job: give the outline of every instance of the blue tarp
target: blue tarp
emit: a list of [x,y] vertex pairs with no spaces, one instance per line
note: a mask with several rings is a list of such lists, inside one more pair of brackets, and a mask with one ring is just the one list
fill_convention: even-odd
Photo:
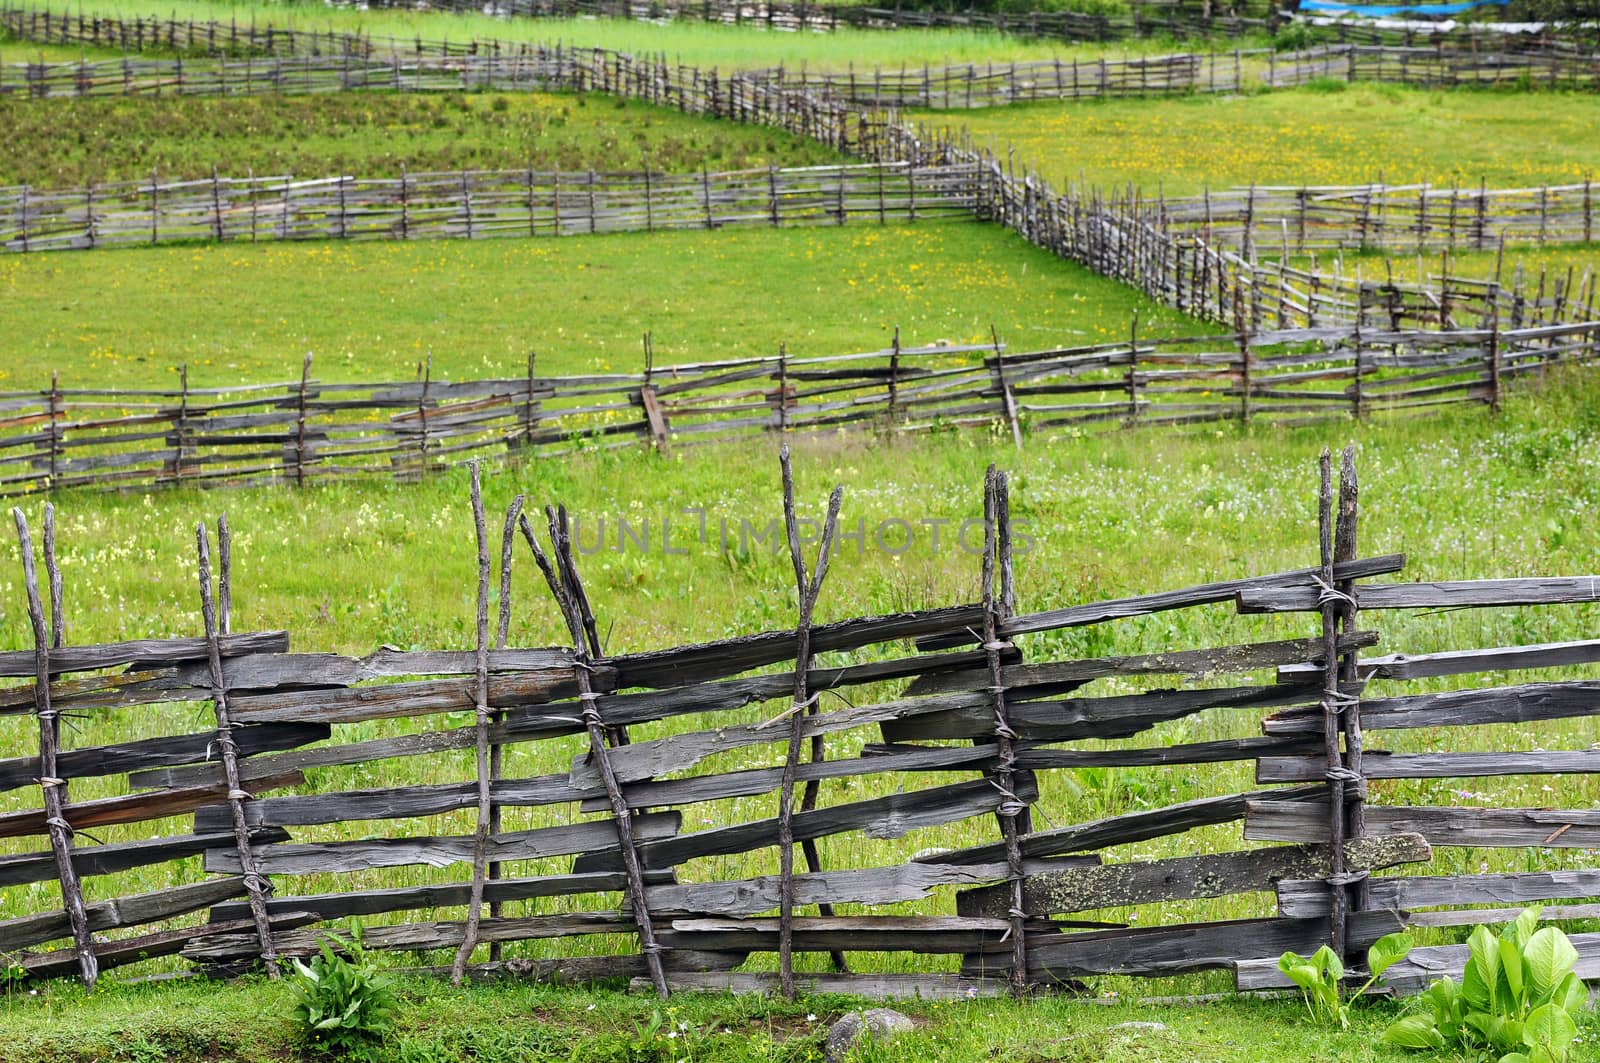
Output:
[[1347,13],[1370,17],[1379,17],[1403,15],[1449,15],[1461,13],[1482,6],[1494,5],[1505,6],[1510,0],[1465,0],[1449,3],[1389,4],[1353,4],[1336,2],[1332,0],[1302,0],[1298,10],[1307,12]]

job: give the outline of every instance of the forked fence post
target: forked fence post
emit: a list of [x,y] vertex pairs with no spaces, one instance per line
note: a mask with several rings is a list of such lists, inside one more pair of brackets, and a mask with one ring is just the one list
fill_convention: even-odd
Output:
[[217,742],[228,792],[227,799],[241,870],[260,947],[260,956],[270,978],[278,979],[277,954],[266,899],[272,892],[271,882],[257,869],[244,803],[253,797],[243,789],[238,764],[237,748],[221,656],[220,639],[224,625],[231,625],[231,535],[225,514],[218,521],[219,550],[222,561],[220,587],[221,611],[213,597],[210,547],[205,523],[195,526],[201,603],[213,705],[217,728]]
[[1013,392],[1005,374],[1004,349],[999,341],[996,327],[991,323],[991,337],[994,356],[995,377],[1006,418],[1017,450],[1022,451],[1022,440],[1016,404]]
[[477,797],[477,819],[474,837],[472,875],[469,891],[468,911],[462,939],[452,967],[452,983],[459,985],[465,976],[467,966],[478,941],[493,813],[491,798],[491,761],[489,737],[490,719],[488,704],[488,609],[490,558],[482,497],[479,461],[469,462],[471,478],[471,501],[476,539],[478,569],[476,611],[475,678],[474,690]]
[[[806,716],[816,715],[816,700],[821,694],[808,691],[808,675],[811,664],[811,630],[815,604],[829,567],[843,491],[839,485],[830,494],[815,570],[808,576],[799,533],[789,449],[786,443],[780,449],[785,525],[798,594],[797,650],[792,704],[786,714],[790,718],[787,751],[781,780],[778,819],[780,874],[779,962],[781,991],[786,999],[794,999],[795,987],[792,957],[795,895],[793,860],[794,793]],[[813,841],[804,845],[808,865],[814,873],[820,871],[820,855]],[[819,786],[815,779],[807,782],[803,812],[814,808]],[[819,734],[812,737],[811,761],[823,760],[823,737]],[[836,970],[848,970],[843,952],[835,949],[831,954]],[[833,915],[832,905],[819,905],[824,917]]]
[[[498,616],[495,644],[496,651],[507,648],[511,615],[511,594],[514,545],[517,523],[524,507],[525,495],[517,494],[508,508],[504,522],[501,547]],[[493,788],[502,780],[504,772],[504,747],[499,741],[492,741],[489,748],[490,799],[488,831],[491,837],[498,837],[502,827],[502,807],[494,798]],[[502,866],[499,861],[491,861],[487,868],[487,880],[492,881],[501,878]],[[501,960],[502,942],[497,939],[490,943],[490,962]],[[491,712],[491,722],[497,729],[505,722],[506,712],[497,708]],[[497,920],[502,914],[503,901],[490,900],[490,917]]]
[[98,966],[81,889],[72,855],[74,833],[65,815],[67,780],[59,776],[57,761],[60,745],[59,714],[50,701],[51,649],[60,647],[62,635],[62,597],[60,576],[54,555],[54,507],[47,503],[45,509],[45,556],[52,603],[51,627],[46,628],[35,565],[34,549],[26,519],[20,507],[13,510],[23,568],[27,609],[35,646],[35,712],[39,726],[40,772],[38,780],[42,793],[47,826],[63,904],[71,930],[81,978],[86,989],[92,990],[98,977]]
[[1347,873],[1345,845],[1347,814],[1346,807],[1347,783],[1361,784],[1361,777],[1345,765],[1342,751],[1343,715],[1351,698],[1341,690],[1338,650],[1338,627],[1346,595],[1334,584],[1334,504],[1330,453],[1324,449],[1319,462],[1320,484],[1318,499],[1318,517],[1321,573],[1318,579],[1322,626],[1324,752],[1329,798],[1329,833],[1330,945],[1342,959],[1348,951],[1348,896],[1346,887],[1360,879]]
[[304,357],[298,391],[295,454],[295,466],[296,484],[303,487],[305,480],[306,428],[309,377],[314,355],[308,352]]
[[593,661],[601,655],[597,631],[571,553],[565,506],[545,509],[556,568],[542,550],[525,513],[517,522],[557,603],[573,644],[573,672],[590,747],[589,758],[598,768],[611,807],[627,881],[627,894],[640,938],[641,948],[653,987],[662,1000],[671,995],[661,957],[663,947],[657,943],[633,827],[633,815],[611,763],[608,746],[628,743],[623,726],[606,727],[591,680]]

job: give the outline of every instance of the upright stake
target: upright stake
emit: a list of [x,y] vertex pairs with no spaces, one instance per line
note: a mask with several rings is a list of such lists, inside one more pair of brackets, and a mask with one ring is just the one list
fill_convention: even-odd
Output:
[[[1346,754],[1345,767],[1354,777],[1355,792],[1348,808],[1347,835],[1353,841],[1361,839],[1366,833],[1365,810],[1366,787],[1363,769],[1363,738],[1358,695],[1345,702],[1343,717]],[[1334,554],[1335,563],[1353,561],[1357,555],[1358,510],[1359,494],[1353,445],[1345,448],[1342,457]],[[1354,580],[1340,582],[1338,589],[1341,595],[1340,630],[1348,638],[1356,632],[1358,607],[1354,593]],[[1358,651],[1351,650],[1340,660],[1339,677],[1341,685],[1353,685],[1359,680]],[[1370,883],[1365,873],[1359,873],[1353,905],[1358,912],[1370,904]]]
[[[60,738],[59,717],[50,700],[50,652],[52,636],[45,626],[31,538],[25,516],[19,507],[12,510],[17,530],[23,566],[28,613],[35,644],[35,705],[40,735],[40,785],[63,904],[72,930],[81,978],[86,989],[92,990],[98,977],[98,967],[79,881],[72,860],[73,831],[64,814],[66,780],[57,776],[57,760]],[[53,543],[53,506],[46,505],[47,540]],[[53,557],[47,557],[47,564],[54,569]],[[59,632],[58,618],[51,625]],[[52,577],[52,591],[57,580]]]
[[1339,685],[1339,662],[1337,656],[1337,625],[1342,595],[1334,585],[1333,504],[1330,454],[1324,449],[1320,459],[1319,522],[1321,605],[1323,634],[1324,686],[1323,699],[1326,770],[1330,800],[1330,852],[1331,874],[1328,880],[1331,898],[1330,944],[1342,958],[1347,947],[1347,909],[1345,852],[1345,786],[1350,774],[1343,764],[1340,743],[1341,717],[1345,704]]
[[[786,529],[796,580],[799,610],[795,680],[786,758],[782,778],[778,819],[780,871],[780,921],[779,950],[781,991],[786,998],[794,999],[795,990],[792,954],[794,892],[793,871],[793,798],[801,748],[804,717],[810,713],[815,699],[808,692],[808,674],[811,659],[810,636],[815,603],[829,565],[839,510],[842,502],[842,486],[836,486],[829,499],[816,568],[808,579],[800,542],[789,451],[786,443],[780,449]],[[842,953],[835,956],[835,965],[843,965]]]
[[[503,529],[500,563],[500,595],[495,649],[504,650],[507,645],[511,615],[511,584],[513,553],[517,520],[523,509],[525,498],[520,493],[513,500],[507,511]],[[489,770],[491,787],[502,779],[504,754],[503,746],[498,742],[491,745]],[[500,805],[491,800],[490,808],[489,831],[491,836],[498,836],[501,830],[502,812]],[[488,880],[497,880],[503,871],[500,862],[494,861],[488,864]],[[490,944],[490,959],[495,962],[501,958],[502,943],[497,940]],[[499,918],[503,909],[503,902],[490,901],[490,918]],[[505,720],[505,711],[494,711],[491,716],[493,724],[498,725]]]
[[[238,767],[237,750],[220,650],[220,633],[230,619],[219,620],[219,610],[213,598],[210,549],[206,526],[202,521],[196,528],[199,584],[213,702],[217,727],[217,745],[221,756],[236,844],[252,916],[256,926],[262,959],[271,978],[278,978],[276,950],[265,899],[273,892],[270,881],[260,873],[254,857],[244,805],[252,796],[242,788]],[[221,583],[222,617],[227,618],[231,612],[231,534],[225,515],[218,522],[219,551],[223,560],[223,577]]]
[[[1000,614],[1009,608],[1011,591],[1011,539],[1009,527],[1008,478],[992,464],[986,472],[984,497],[985,547],[982,568],[984,615],[984,647],[988,668],[998,754],[994,783],[1003,798],[998,814],[1006,847],[1008,880],[1011,891],[1008,934],[1012,944],[1012,992],[1021,999],[1027,988],[1026,918],[1023,903],[1023,860],[1021,851],[1019,818],[1026,812],[1026,804],[1015,794],[1016,774],[1015,742],[1018,736],[1009,725],[1002,668],[1002,652],[1011,646],[999,637]],[[996,597],[995,576],[997,561],[1003,570],[1000,596]]]
[[593,689],[590,677],[592,667],[587,638],[592,632],[592,616],[586,624],[587,610],[569,590],[569,586],[581,593],[566,528],[565,509],[546,511],[555,562],[561,566],[559,574],[541,549],[526,514],[520,517],[518,524],[559,606],[574,646],[574,675],[590,745],[590,757],[597,765],[610,802],[627,879],[627,894],[634,916],[650,978],[659,998],[667,999],[670,992],[660,954],[662,950],[655,937],[642,870],[632,828],[632,815],[608,755],[607,732],[597,704],[599,696]]
[[478,573],[476,623],[475,685],[477,797],[477,825],[474,837],[474,856],[467,917],[463,939],[452,966],[452,983],[460,984],[477,943],[485,881],[487,856],[491,827],[491,794],[489,738],[490,717],[488,705],[488,606],[490,559],[482,500],[479,462],[471,461],[471,499],[477,546]]

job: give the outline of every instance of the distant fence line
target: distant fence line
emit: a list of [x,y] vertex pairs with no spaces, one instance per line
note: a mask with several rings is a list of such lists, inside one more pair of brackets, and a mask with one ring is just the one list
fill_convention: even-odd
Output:
[[[863,158],[918,167],[979,166],[978,215],[1012,229],[1037,246],[1136,287],[1163,303],[1236,330],[1345,327],[1361,320],[1365,278],[1261,258],[1253,218],[1248,241],[1236,242],[1189,219],[1179,223],[1147,197],[1076,188],[1060,194],[1035,173],[1017,173],[963,136],[912,127],[890,110],[866,109],[839,96],[835,85],[790,87],[768,71],[728,75],[604,50],[533,47],[509,54],[365,60],[358,56],[297,56],[235,61],[125,60],[102,68],[95,64],[36,65],[28,76],[51,91],[66,94],[162,92],[341,91],[348,88],[438,90],[496,86],[603,92],[717,118],[776,127]],[[1552,293],[1504,286],[1497,277],[1489,281],[1385,282],[1391,329],[1520,326],[1582,317],[1568,282]],[[1394,249],[1399,235],[1389,227],[1383,247]]]
[[844,225],[852,219],[881,224],[973,217],[979,208],[983,171],[977,163],[921,168],[909,163],[873,163],[699,174],[514,170],[406,174],[397,178],[219,176],[198,180],[107,183],[64,191],[0,186],[0,249],[19,253],[210,240],[256,242],[313,239],[473,239],[758,226]]
[[1491,49],[1437,47],[1367,46],[1348,44],[1329,45],[1275,57],[1264,77],[1271,87],[1290,87],[1321,79],[1355,82],[1384,82],[1431,88],[1494,85],[1600,88],[1600,54],[1557,42],[1543,48]]
[[1208,337],[1142,337],[1134,330],[1121,342],[1012,353],[1000,345],[911,347],[823,357],[770,356],[654,368],[636,374],[538,375],[531,357],[527,376],[486,380],[328,383],[313,379],[309,355],[297,382],[215,388],[176,388],[120,390],[60,386],[0,394],[0,495],[88,486],[114,488],[271,482],[298,484],[381,472],[408,480],[476,456],[494,461],[647,444],[662,450],[764,435],[854,431],[895,434],[998,427],[1022,446],[1026,435],[1073,428],[1157,426],[1231,420],[1289,425],[1337,414],[1360,418],[1472,401],[1497,407],[1508,384],[1556,365],[1591,365],[1600,358],[1600,322],[1432,331],[1392,327],[1391,291],[1370,282],[1359,327],[1293,329]]

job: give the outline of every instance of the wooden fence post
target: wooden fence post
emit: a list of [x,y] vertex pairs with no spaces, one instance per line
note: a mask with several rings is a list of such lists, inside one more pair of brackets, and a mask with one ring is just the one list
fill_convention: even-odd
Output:
[[58,371],[52,370],[52,380],[49,398],[48,457],[49,480],[50,490],[60,489],[59,467],[58,462],[62,449],[62,432],[59,425],[62,409],[62,405]]
[[[196,527],[196,536],[202,615],[205,633],[212,698],[217,729],[217,742],[228,792],[227,798],[239,861],[260,948],[260,955],[270,979],[278,979],[277,956],[266,899],[272,892],[271,882],[258,870],[251,843],[244,803],[253,797],[243,789],[238,764],[237,750],[220,650],[220,634],[217,605],[213,597],[210,553],[206,525],[202,522]],[[218,521],[219,547],[224,558],[231,562],[231,542],[225,515]],[[224,564],[222,582],[223,616],[231,615],[230,564]]]
[[[794,841],[793,832],[794,792],[802,743],[804,719],[816,714],[816,698],[808,694],[808,675],[811,665],[811,628],[815,605],[829,566],[843,492],[842,486],[836,486],[830,496],[815,569],[809,576],[802,552],[794,495],[794,487],[788,447],[786,443],[780,448],[785,523],[797,588],[799,614],[796,632],[796,662],[786,758],[781,779],[778,818],[780,873],[780,915],[779,942],[780,988],[785,997],[792,1000],[795,995],[792,949],[795,896],[793,859]],[[823,760],[823,739],[817,734],[810,745],[812,762]],[[813,871],[820,871],[819,855],[813,845],[805,852]],[[842,951],[833,951],[834,965],[841,970],[846,969]],[[805,790],[809,805],[815,803],[816,789],[809,782]],[[831,906],[823,905],[824,914],[832,915]]]
[[1125,385],[1128,396],[1128,406],[1127,425],[1131,427],[1137,424],[1139,416],[1138,383],[1138,313],[1136,309],[1133,314],[1130,329],[1129,365],[1127,372]]
[[[1364,746],[1358,694],[1341,694],[1341,700],[1346,759],[1344,767],[1351,774],[1353,793],[1346,810],[1348,818],[1346,835],[1349,841],[1360,842],[1366,835],[1365,805],[1366,793],[1363,758]],[[1348,445],[1342,455],[1334,549],[1334,563],[1354,561],[1357,555],[1359,493],[1353,445]],[[1338,583],[1339,632],[1347,640],[1356,633],[1358,608],[1354,579]],[[1359,682],[1358,649],[1351,648],[1339,661],[1338,677],[1340,691]],[[1352,899],[1354,911],[1360,912],[1370,904],[1370,882],[1365,870],[1354,872],[1356,890]]]
[[471,503],[476,537],[478,572],[476,607],[475,682],[474,686],[477,801],[477,812],[467,918],[462,939],[452,966],[452,982],[459,985],[464,977],[467,965],[477,944],[486,878],[492,819],[491,761],[489,737],[490,715],[488,704],[488,608],[490,560],[482,497],[479,461],[473,459],[469,464],[471,475]]
[[57,761],[60,743],[59,712],[52,706],[50,655],[53,643],[58,649],[62,630],[60,580],[54,557],[54,506],[45,504],[46,562],[50,580],[53,614],[51,631],[45,627],[33,546],[26,519],[20,507],[12,510],[18,536],[24,575],[26,605],[35,645],[35,712],[39,727],[40,771],[39,778],[48,829],[63,905],[71,929],[81,978],[86,989],[92,989],[98,977],[98,965],[77,872],[72,860],[73,832],[65,812],[67,780],[60,776]]
[[1331,873],[1328,879],[1331,903],[1330,945],[1341,958],[1347,954],[1347,914],[1348,904],[1345,844],[1346,822],[1346,783],[1352,781],[1352,773],[1344,765],[1341,748],[1342,716],[1347,706],[1346,695],[1340,690],[1340,664],[1337,651],[1340,600],[1345,597],[1334,585],[1334,509],[1330,454],[1325,448],[1320,459],[1319,520],[1322,594],[1323,696],[1325,774],[1329,793],[1329,853]]
[[1005,375],[1004,350],[999,340],[996,327],[991,323],[991,333],[992,349],[994,354],[995,380],[1002,404],[1002,408],[1010,429],[1016,449],[1020,451],[1022,447],[1022,439],[1015,400],[1010,384]]
[[[495,649],[503,650],[507,647],[511,614],[511,584],[513,557],[517,521],[523,510],[525,496],[517,494],[508,508],[504,522],[501,547],[498,620]],[[497,740],[489,746],[490,803],[488,833],[491,838],[498,837],[502,826],[502,806],[494,798],[493,789],[504,777],[504,747]],[[503,871],[500,861],[490,861],[487,866],[487,881],[499,880]],[[500,961],[502,954],[502,941],[496,940],[490,944],[490,962]],[[503,901],[494,900],[489,903],[491,919],[499,919],[503,911]],[[498,728],[506,718],[505,710],[497,709],[492,712],[491,723]],[[532,356],[530,354],[530,385]]]
[[304,357],[297,398],[297,410],[295,456],[296,482],[298,486],[303,486],[305,481],[306,433],[308,390],[309,376],[313,359],[312,353],[308,352]]

